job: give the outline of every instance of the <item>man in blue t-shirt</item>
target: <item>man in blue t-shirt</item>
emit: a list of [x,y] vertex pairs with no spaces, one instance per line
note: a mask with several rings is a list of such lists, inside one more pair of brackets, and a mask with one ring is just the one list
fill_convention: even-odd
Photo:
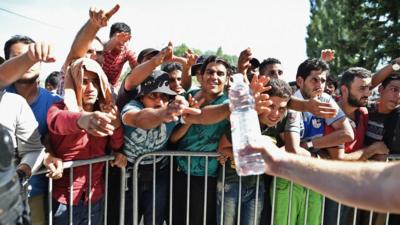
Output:
[[[297,73],[296,80],[299,89],[294,95],[301,99],[319,98],[320,101],[329,103],[337,109],[338,113],[334,118],[328,119],[322,119],[308,112],[298,112],[290,110],[288,114],[288,118],[285,130],[285,145],[286,151],[311,157],[316,157],[318,150],[329,147],[340,145],[353,139],[354,135],[350,124],[341,110],[331,96],[323,93],[327,74],[329,70],[328,65],[323,61],[319,59],[308,59],[299,65]],[[288,213],[288,194],[290,190],[290,182],[281,178],[277,178],[277,184],[275,219],[275,224],[286,224],[288,215],[293,224],[303,224],[306,217],[307,219],[306,224],[316,225],[321,223],[321,218],[322,196],[310,190],[307,198],[307,190],[301,186],[294,183],[293,188],[290,216]],[[336,131],[324,136],[324,128],[325,124],[333,127]]]
[[[41,136],[42,142],[49,151],[50,147],[45,142],[45,137],[48,131],[46,119],[48,110],[52,104],[62,100],[60,97],[38,86],[40,71],[40,63],[36,63],[27,70],[24,73],[19,79],[6,89],[8,92],[18,94],[25,98],[31,108],[38,123],[38,130]],[[29,203],[32,210],[32,220],[34,224],[46,224],[46,217],[47,213],[44,209],[48,208],[46,199],[47,195],[48,180],[43,174],[30,177],[29,184],[32,188],[29,194]],[[7,60],[8,59],[16,57],[28,52],[29,44],[36,44],[30,37],[18,35],[12,37],[5,43],[4,52]],[[61,160],[49,154],[46,154],[46,160],[56,164],[58,170],[55,176],[48,174],[54,178],[57,178],[61,176],[62,172]],[[19,73],[15,69],[13,73]]]

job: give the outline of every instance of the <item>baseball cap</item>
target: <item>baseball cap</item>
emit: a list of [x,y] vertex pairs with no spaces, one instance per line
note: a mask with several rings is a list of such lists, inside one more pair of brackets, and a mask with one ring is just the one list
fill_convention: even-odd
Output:
[[139,87],[139,95],[137,96],[141,96],[149,94],[155,92],[163,93],[169,95],[177,95],[177,93],[171,90],[169,86],[169,77],[168,73],[158,70],[156,70],[152,72],[152,74],[144,81],[143,81]]
[[160,51],[153,48],[145,48],[147,49],[143,49],[139,54],[137,59],[138,63],[142,63],[143,59],[148,55],[150,54],[154,54],[155,55],[159,53]]
[[207,55],[202,55],[196,60],[196,64],[192,65],[191,70],[191,75],[193,76],[195,75],[197,71],[199,71],[203,63],[208,57]]

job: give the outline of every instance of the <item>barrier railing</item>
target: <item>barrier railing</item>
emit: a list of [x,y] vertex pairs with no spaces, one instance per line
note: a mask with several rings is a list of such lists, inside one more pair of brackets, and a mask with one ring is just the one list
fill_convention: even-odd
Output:
[[[153,177],[152,187],[153,199],[147,204],[152,204],[153,209],[152,214],[152,224],[156,224],[155,218],[156,212],[156,205],[155,192],[157,184],[156,181],[157,169],[156,162],[158,157],[165,157],[169,158],[169,190],[168,203],[169,209],[167,215],[168,220],[167,223],[173,225],[173,215],[172,211],[174,206],[173,192],[174,168],[173,166],[175,157],[180,156],[187,157],[188,167],[187,175],[186,202],[186,225],[190,224],[189,210],[190,204],[190,192],[191,178],[190,174],[191,162],[192,157],[204,157],[205,163],[203,214],[203,224],[206,224],[207,210],[207,195],[208,159],[218,157],[220,153],[212,152],[199,152],[177,151],[164,151],[149,153],[141,156],[135,161],[133,169],[131,173],[127,174],[125,169],[121,169],[120,186],[120,197],[119,220],[120,225],[126,224],[125,211],[125,204],[133,204],[132,219],[134,225],[136,225],[140,222],[139,217],[138,192],[139,174],[140,164],[142,160],[149,157],[152,158]],[[92,186],[92,174],[93,164],[100,163],[107,163],[115,158],[112,156],[105,156],[99,158],[69,162],[64,162],[64,168],[69,169],[69,189],[73,190],[74,170],[74,168],[81,166],[89,166],[89,187]],[[271,203],[271,214],[270,223],[274,225],[275,210],[276,212],[275,203],[277,202],[276,195],[277,188],[276,183],[277,178],[274,177],[272,184]],[[218,222],[220,224],[224,224],[224,202],[225,198],[224,194],[225,180],[225,165],[219,167],[222,171],[222,186],[220,211],[221,216]],[[109,171],[108,165],[105,167],[104,218],[103,217],[104,224],[107,224],[108,183]],[[49,224],[53,224],[53,208],[52,204],[53,180],[49,178],[48,191],[49,202],[48,200],[49,210],[47,213],[49,220]],[[293,224],[291,215],[294,183],[290,180],[287,224]],[[254,210],[254,218],[259,218],[258,206],[258,202],[260,182],[260,176],[257,176],[256,187],[256,198]],[[125,185],[132,185],[133,191],[133,202],[125,202]],[[69,224],[73,224],[73,206],[72,201],[74,192],[70,190],[69,197]],[[304,224],[308,223],[308,210],[310,190],[306,189],[304,220]],[[91,203],[92,192],[90,187],[87,194],[89,199],[88,210],[88,224],[92,224],[91,218],[92,202]],[[343,205],[339,203],[336,215],[336,223],[329,221],[330,224],[340,224],[341,216]],[[329,224],[324,219],[325,203],[325,196],[322,199],[320,224]],[[242,178],[239,177],[238,203],[242,202]],[[235,223],[240,224],[242,207],[239,203],[238,205]],[[354,207],[354,212],[352,224],[357,225],[358,209]],[[400,155],[391,155],[387,161],[400,160]],[[368,224],[372,225],[374,212],[370,210],[369,220]],[[391,214],[387,212],[384,224],[389,224],[389,217]],[[126,178],[132,176],[132,183],[126,184]],[[45,169],[35,173],[35,175],[46,173]],[[258,219],[254,219],[253,225],[259,224]],[[263,187],[267,190],[266,194],[268,194],[269,187]]]

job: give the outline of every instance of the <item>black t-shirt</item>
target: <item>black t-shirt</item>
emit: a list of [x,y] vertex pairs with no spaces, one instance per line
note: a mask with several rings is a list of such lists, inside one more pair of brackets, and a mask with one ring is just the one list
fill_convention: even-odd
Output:
[[375,105],[368,106],[368,125],[365,139],[365,143],[367,146],[372,144],[378,141],[382,141],[386,144],[389,149],[391,154],[397,153],[396,154],[400,153],[400,108],[397,108],[388,114],[379,113],[378,110],[377,104],[373,104]]

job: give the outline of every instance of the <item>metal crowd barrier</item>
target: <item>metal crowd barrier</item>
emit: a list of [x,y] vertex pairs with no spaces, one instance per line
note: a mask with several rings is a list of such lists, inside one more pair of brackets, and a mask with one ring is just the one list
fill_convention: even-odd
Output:
[[[70,185],[69,190],[73,190],[73,182],[74,176],[73,174],[74,168],[81,166],[89,166],[89,176],[88,193],[87,193],[89,201],[88,208],[88,225],[92,224],[91,220],[92,194],[91,188],[92,184],[92,168],[93,164],[100,163],[106,163],[106,165],[111,161],[116,158],[113,156],[105,156],[86,160],[68,161],[63,163],[64,171],[63,176],[66,176],[65,169],[69,169],[69,183]],[[47,212],[49,225],[53,225],[53,209],[52,203],[53,179],[50,178],[48,185],[48,205],[49,207]],[[105,173],[104,180],[105,178],[104,189],[105,190],[104,197],[104,224],[107,225],[107,218],[108,190],[109,167],[105,166]],[[73,201],[72,203],[73,195],[73,191],[69,191],[69,224],[72,225],[73,223]],[[123,184],[125,183],[125,169],[121,169],[122,173],[120,181],[121,183],[121,199],[125,199],[122,195],[124,192],[124,188]],[[34,175],[45,174],[47,171],[44,169],[36,172]],[[124,201],[121,201],[122,214],[123,212],[123,205]]]
[[[138,175],[140,163],[145,157],[153,157],[153,198],[151,203],[153,207],[153,215],[152,224],[155,224],[155,208],[156,170],[156,157],[159,156],[169,157],[170,168],[169,175],[170,179],[169,202],[169,224],[172,225],[173,191],[173,185],[174,173],[173,169],[174,157],[179,156],[183,156],[188,158],[187,189],[186,198],[187,196],[186,209],[186,225],[190,224],[189,214],[190,198],[190,169],[191,157],[204,157],[206,163],[205,167],[204,204],[204,213],[203,217],[204,225],[206,224],[207,190],[207,180],[208,158],[218,157],[220,153],[212,152],[199,152],[177,151],[163,151],[150,153],[143,155],[136,160],[133,168],[132,173],[126,173],[125,169],[121,169],[120,186],[120,199],[119,224],[125,225],[125,204],[133,204],[133,208],[132,217],[134,225],[138,225],[139,221],[138,214]],[[70,190],[73,188],[73,169],[76,167],[89,165],[89,187],[92,185],[92,165],[96,163],[107,163],[115,158],[112,156],[105,156],[95,159],[64,162],[64,169],[70,168],[69,174]],[[104,224],[107,224],[108,181],[109,171],[108,166],[105,166]],[[133,203],[125,203],[125,193],[126,181],[128,176],[132,176],[133,198]],[[53,224],[52,194],[53,180],[49,178],[48,191],[48,203],[49,207],[48,216],[50,225]],[[272,183],[273,187],[271,205],[272,209],[270,221],[272,225],[274,221],[276,195],[276,178],[275,176]],[[288,212],[287,224],[291,224],[291,215],[293,188],[294,183],[291,180],[290,184]],[[72,203],[73,193],[71,190],[69,205],[69,224],[73,225],[73,205]],[[256,196],[254,216],[257,217],[260,176],[257,176]],[[221,209],[221,215],[220,224],[224,224],[224,188],[222,188]],[[88,214],[88,224],[91,224],[91,189],[89,188],[88,199],[89,197]],[[305,216],[304,224],[307,225],[307,217],[309,190],[307,189],[306,199]],[[323,197],[321,211],[321,224],[324,224],[324,213],[325,197]],[[338,203],[337,219],[336,224],[339,225],[340,221],[342,204]],[[225,187],[225,165],[221,166],[222,172],[222,187]],[[241,211],[241,207],[238,203],[237,216],[237,224],[240,224]],[[400,160],[400,155],[391,155],[387,161]],[[354,208],[353,225],[356,225],[358,208]],[[369,224],[372,225],[373,211],[370,211]],[[389,213],[386,213],[386,218],[385,225],[389,224]],[[35,175],[46,173],[46,170],[39,170]],[[241,194],[242,183],[240,178],[239,187],[239,192]],[[240,202],[242,197],[239,193],[238,200],[239,204]],[[269,194],[269,188],[267,188],[265,194]],[[254,225],[259,224],[259,221],[255,220]]]

